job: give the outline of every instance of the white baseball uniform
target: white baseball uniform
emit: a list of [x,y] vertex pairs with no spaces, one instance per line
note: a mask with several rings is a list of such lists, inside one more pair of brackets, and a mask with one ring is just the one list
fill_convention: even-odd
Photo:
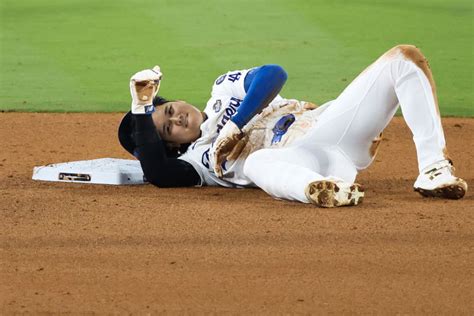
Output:
[[[225,162],[223,179],[216,178],[209,157],[209,150],[222,127],[236,111],[245,95],[244,80],[247,70],[230,72],[218,78],[214,84],[211,97],[204,111],[209,117],[201,126],[202,135],[180,158],[192,164],[200,175],[203,184],[230,186],[257,186],[276,198],[309,202],[305,194],[305,187],[313,181],[335,178],[354,183],[358,171],[367,168],[374,158],[380,134],[390,121],[400,104],[405,119],[414,136],[420,170],[433,163],[445,159],[445,140],[434,94],[428,78],[418,66],[398,49],[392,49],[367,68],[335,99],[314,110],[305,110],[305,102],[276,97],[264,111],[249,122],[244,128],[247,136],[243,141],[245,145],[237,160]],[[275,135],[275,125],[285,116],[289,126],[283,135]]]

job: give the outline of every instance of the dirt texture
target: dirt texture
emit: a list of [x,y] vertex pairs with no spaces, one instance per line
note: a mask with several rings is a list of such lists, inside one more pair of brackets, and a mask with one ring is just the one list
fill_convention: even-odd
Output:
[[0,157],[0,313],[114,313],[123,314],[194,313],[271,314],[277,313],[444,314],[474,314],[474,119],[447,118],[443,120],[449,152],[459,174],[471,187],[464,199],[458,201],[421,198],[411,188],[418,173],[415,152],[410,132],[401,118],[396,118],[386,130],[375,163],[358,177],[358,182],[366,186],[366,198],[361,206],[330,209],[322,209],[300,203],[274,200],[259,189],[236,189],[214,188],[161,189],[151,186],[114,186],[39,182],[31,180],[33,167],[50,163],[107,157],[132,158],[120,147],[115,132],[123,114],[44,114],[0,113],[1,148]]

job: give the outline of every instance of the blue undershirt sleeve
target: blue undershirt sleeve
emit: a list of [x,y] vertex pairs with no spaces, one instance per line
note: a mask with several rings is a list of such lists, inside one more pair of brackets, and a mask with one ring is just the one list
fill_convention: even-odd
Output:
[[264,65],[250,71],[247,75],[244,82],[244,88],[247,94],[238,109],[236,114],[230,119],[241,129],[257,114],[261,112],[278,94],[281,90],[287,79],[287,73],[280,65]]

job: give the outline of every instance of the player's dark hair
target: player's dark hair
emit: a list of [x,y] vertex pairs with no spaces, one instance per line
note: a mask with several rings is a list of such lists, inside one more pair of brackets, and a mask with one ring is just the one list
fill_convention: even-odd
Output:
[[158,106],[162,105],[166,103],[171,102],[171,101],[166,99],[162,97],[157,95],[158,96],[155,96],[153,100],[153,104],[155,107]]

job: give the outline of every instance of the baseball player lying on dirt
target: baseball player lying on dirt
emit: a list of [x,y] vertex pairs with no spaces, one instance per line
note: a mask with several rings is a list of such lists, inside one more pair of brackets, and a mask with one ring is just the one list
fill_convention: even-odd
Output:
[[366,69],[334,100],[317,107],[312,103],[283,98],[278,94],[287,79],[287,73],[278,65],[266,65],[250,69],[229,72],[217,78],[212,89],[211,96],[203,112],[183,101],[169,101],[157,96],[162,75],[159,67],[138,72],[130,80],[132,99],[131,111],[124,118],[119,129],[119,138],[123,147],[140,160],[145,176],[149,182],[159,187],[173,187],[211,185],[230,187],[259,187],[275,198],[311,203],[321,207],[356,205],[362,202],[364,195],[362,186],[354,182],[358,171],[367,168],[374,160],[382,132],[391,120],[400,104],[404,118],[412,133],[417,152],[419,175],[413,187],[423,196],[456,199],[463,198],[467,189],[467,182],[453,175],[454,169],[448,156],[437,101],[435,84],[427,60],[417,47],[409,45],[399,45],[389,50]]

